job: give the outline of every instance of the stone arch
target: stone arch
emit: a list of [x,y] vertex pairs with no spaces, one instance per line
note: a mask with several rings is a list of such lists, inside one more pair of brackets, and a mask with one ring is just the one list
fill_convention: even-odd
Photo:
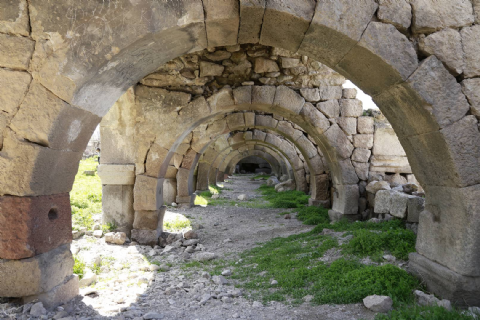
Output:
[[[95,125],[124,91],[156,67],[180,55],[203,48],[248,42],[261,43],[298,52],[318,60],[349,78],[374,99],[394,128],[406,152],[413,170],[427,193],[426,208],[420,219],[417,253],[411,256],[410,267],[424,276],[430,290],[446,298],[470,305],[479,303],[480,219],[471,219],[478,215],[480,192],[480,136],[477,117],[469,114],[470,106],[459,84],[449,70],[450,64],[438,50],[420,62],[415,50],[413,36],[409,38],[401,32],[410,27],[414,34],[436,35],[444,27],[462,30],[463,45],[470,57],[464,71],[465,78],[478,78],[478,59],[470,52],[475,51],[476,31],[473,8],[470,2],[458,7],[454,2],[445,4],[445,9],[458,19],[449,20],[432,4],[411,7],[414,13],[405,23],[380,16],[377,12],[378,4],[373,0],[364,0],[352,11],[348,0],[267,2],[250,6],[238,1],[213,2],[196,0],[171,2],[120,1],[118,6],[104,9],[104,19],[94,19],[99,5],[97,1],[56,3],[31,0],[30,5],[32,31],[15,27],[13,33],[27,36],[22,38],[1,33],[13,60],[4,57],[0,60],[3,74],[17,84],[15,91],[21,97],[10,100],[3,138],[0,187],[3,216],[34,218],[39,201],[58,206],[67,201],[82,148]],[[6,237],[10,242],[8,247],[2,246],[0,257],[9,259],[36,258],[54,251],[65,239],[42,248],[24,237],[18,237],[9,231]],[[11,291],[12,283],[0,295],[36,295],[52,289],[32,286],[28,291]],[[107,29],[108,34],[95,34],[96,25],[106,19],[114,21],[115,26]],[[68,14],[52,20],[51,15],[54,11],[80,13],[77,20],[71,20]],[[26,228],[27,232],[42,240],[47,236],[43,231]],[[344,164],[325,154],[332,166]],[[433,22],[424,18],[432,11],[438,18]],[[60,284],[67,280],[59,274],[53,282]],[[142,11],[157,12],[143,20]],[[18,213],[19,203],[29,208]],[[473,111],[479,105],[470,100]],[[60,215],[69,216],[66,208]],[[39,103],[50,108],[38,108]],[[61,229],[58,224],[49,229]],[[278,23],[279,19],[289,23]]]

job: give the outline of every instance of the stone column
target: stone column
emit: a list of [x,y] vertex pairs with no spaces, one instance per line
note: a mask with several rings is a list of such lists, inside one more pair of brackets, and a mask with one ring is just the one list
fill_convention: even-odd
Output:
[[195,194],[193,192],[193,172],[189,169],[183,168],[179,168],[177,174],[176,178],[177,184],[177,193],[176,200],[177,204],[181,207],[189,208],[193,206],[195,198]]
[[208,185],[216,185],[216,179],[217,175],[216,173],[217,169],[210,167],[209,173],[208,176]]
[[68,192],[63,194],[26,197],[6,196],[0,196],[0,297],[20,297],[25,303],[38,299],[48,308],[53,308],[70,300],[78,294],[78,277],[72,273],[74,262],[70,249],[70,244],[72,240],[72,227],[70,200]]
[[209,185],[208,176],[208,172],[210,165],[209,163],[201,162],[200,161],[198,165],[197,184],[197,190],[203,191],[208,190],[208,183]]
[[329,191],[330,185],[329,178],[328,174],[324,174],[320,175],[312,176],[311,186],[311,197],[309,200],[309,206],[321,206],[325,208],[329,208],[331,206],[330,201],[330,196]]
[[135,165],[100,164],[97,171],[102,183],[102,203],[103,215],[102,220],[104,224],[111,223],[116,225],[118,230],[124,232],[130,237],[131,231],[133,227],[134,216],[133,199],[133,187],[135,180]]
[[224,172],[223,172],[219,170],[217,170],[217,179],[216,177],[217,182],[224,182],[224,178],[225,180],[224,176],[225,176]]

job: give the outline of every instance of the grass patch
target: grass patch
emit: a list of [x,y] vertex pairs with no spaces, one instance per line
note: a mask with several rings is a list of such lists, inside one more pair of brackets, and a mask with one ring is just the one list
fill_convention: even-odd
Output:
[[75,256],[74,257],[74,262],[73,273],[79,276],[79,279],[82,279],[85,272],[86,265],[85,264],[81,259]]
[[292,191],[276,192],[274,186],[268,186],[265,184],[260,186],[258,190],[259,190],[266,200],[270,202],[272,208],[303,208],[308,202],[310,196],[301,191]]
[[328,209],[323,208],[321,207],[311,206],[309,207],[304,207],[298,210],[298,214],[297,218],[305,224],[308,225],[330,225],[330,220],[328,214]]
[[353,232],[354,237],[345,245],[343,251],[348,254],[354,254],[358,256],[371,256],[374,260],[381,261],[384,250],[388,251],[398,259],[407,260],[408,258],[408,254],[415,251],[415,246],[416,236],[412,231],[404,229],[394,229],[382,232],[378,232],[362,229]]
[[73,229],[77,230],[81,227],[85,227],[88,229],[92,229],[94,222],[92,216],[102,212],[102,188],[101,181],[98,175],[88,176],[83,174],[84,171],[95,171],[98,165],[97,156],[80,161],[79,169],[75,178],[75,181],[70,195],[72,211]]
[[443,320],[466,320],[477,319],[470,314],[464,313],[458,310],[453,310],[449,311],[445,308],[436,306],[434,307],[430,307],[414,305],[415,306],[402,306],[401,308],[392,311],[387,314],[378,314],[375,318],[375,320]]
[[165,231],[170,232],[179,232],[186,229],[191,228],[191,221],[187,218],[181,215],[175,215],[173,218],[165,219],[163,224]]
[[[314,295],[313,303],[320,304],[333,303],[338,304],[355,303],[359,302],[368,295],[389,295],[394,301],[396,306],[413,302],[412,291],[420,287],[418,280],[403,270],[393,265],[375,266],[368,266],[361,264],[355,257],[348,260],[344,258],[334,261],[330,266],[319,259],[330,249],[340,248],[335,237],[310,232],[283,238],[276,238],[259,247],[254,248],[241,254],[242,262],[238,263],[230,263],[230,267],[234,268],[232,278],[239,280],[237,286],[243,287],[251,291],[252,299],[260,299],[265,303],[272,301],[285,301],[294,303],[300,303],[305,295]],[[219,273],[224,265],[211,266],[213,274]],[[274,279],[278,281],[278,285],[274,286],[269,284]]]

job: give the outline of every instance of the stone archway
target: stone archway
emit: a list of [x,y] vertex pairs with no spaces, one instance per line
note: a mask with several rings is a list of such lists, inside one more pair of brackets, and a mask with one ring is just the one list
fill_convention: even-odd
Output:
[[[395,10],[405,12],[406,19],[388,15],[388,4],[379,5],[373,0],[360,1],[353,11],[348,0],[269,2],[248,6],[242,2],[231,0],[222,2],[193,0],[177,2],[119,1],[116,6],[106,7],[96,1],[67,1],[58,3],[30,0],[29,17],[2,25],[0,37],[3,46],[0,61],[3,82],[9,84],[1,91],[7,102],[1,120],[3,139],[0,161],[0,188],[3,225],[0,257],[10,259],[32,259],[32,266],[46,260],[51,267],[59,265],[49,254],[69,262],[68,254],[58,253],[60,243],[69,242],[68,237],[52,242],[47,241],[47,230],[68,228],[68,197],[82,149],[96,124],[124,91],[158,66],[180,55],[203,48],[249,42],[260,43],[299,52],[322,62],[346,76],[373,97],[396,131],[417,177],[427,193],[426,210],[421,214],[417,251],[411,258],[411,269],[424,277],[429,289],[443,297],[471,305],[478,304],[480,268],[478,207],[480,196],[480,136],[477,117],[478,103],[471,88],[479,85],[474,79],[480,75],[477,45],[478,31],[471,2],[458,0],[446,2],[426,1],[424,5],[413,2]],[[463,57],[453,58],[433,43],[425,51],[430,57],[420,61],[414,45],[418,34],[432,39],[443,36],[440,29],[449,27],[462,42],[465,55],[463,69],[465,93],[455,77],[460,69],[451,67]],[[2,277],[0,295],[33,296],[56,290],[70,282],[62,271],[52,275],[45,269],[35,267],[40,279],[48,279],[49,285],[32,281],[27,291],[15,291],[19,286],[16,276]],[[45,228],[33,227],[30,221],[38,216],[43,216],[54,207],[60,208],[57,222],[45,221]],[[19,274],[27,266],[20,260],[2,262],[2,272],[9,275]],[[15,13],[19,10],[13,2],[6,4]],[[21,229],[10,227],[17,224],[21,216]],[[145,10],[155,13],[147,17],[142,14]],[[69,12],[59,16],[55,12]],[[94,19],[100,13],[103,19]]]

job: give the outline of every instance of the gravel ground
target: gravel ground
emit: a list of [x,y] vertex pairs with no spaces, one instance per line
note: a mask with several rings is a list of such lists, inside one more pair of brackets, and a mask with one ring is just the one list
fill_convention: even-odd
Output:
[[[284,209],[267,209],[211,206],[203,207],[197,206],[190,209],[169,208],[167,216],[181,214],[189,218],[194,226],[200,224],[203,228],[196,231],[199,237],[199,243],[190,247],[185,248],[179,240],[165,248],[141,246],[133,244],[117,245],[106,244],[103,239],[85,236],[73,242],[71,250],[89,266],[96,262],[100,270],[95,283],[81,289],[81,296],[68,304],[39,317],[45,319],[136,319],[189,319],[207,320],[246,319],[373,319],[374,314],[360,304],[315,306],[307,303],[297,306],[290,306],[274,302],[264,305],[255,301],[249,301],[243,296],[244,292],[236,288],[227,276],[223,279],[211,277],[208,273],[181,267],[188,262],[209,257],[235,259],[236,254],[275,237],[283,237],[311,230],[295,218],[285,219],[277,213],[288,211]],[[222,192],[222,197],[237,199],[238,195],[245,194],[250,198],[260,197],[255,191],[263,181],[250,181],[251,176],[236,176],[225,183],[225,188],[230,189]],[[11,302],[2,304],[0,300],[0,319],[26,319],[33,318],[33,310],[38,311],[38,305],[33,308],[31,303],[22,307]],[[157,262],[159,266],[150,264],[146,260]],[[333,251],[331,255],[339,255]]]

